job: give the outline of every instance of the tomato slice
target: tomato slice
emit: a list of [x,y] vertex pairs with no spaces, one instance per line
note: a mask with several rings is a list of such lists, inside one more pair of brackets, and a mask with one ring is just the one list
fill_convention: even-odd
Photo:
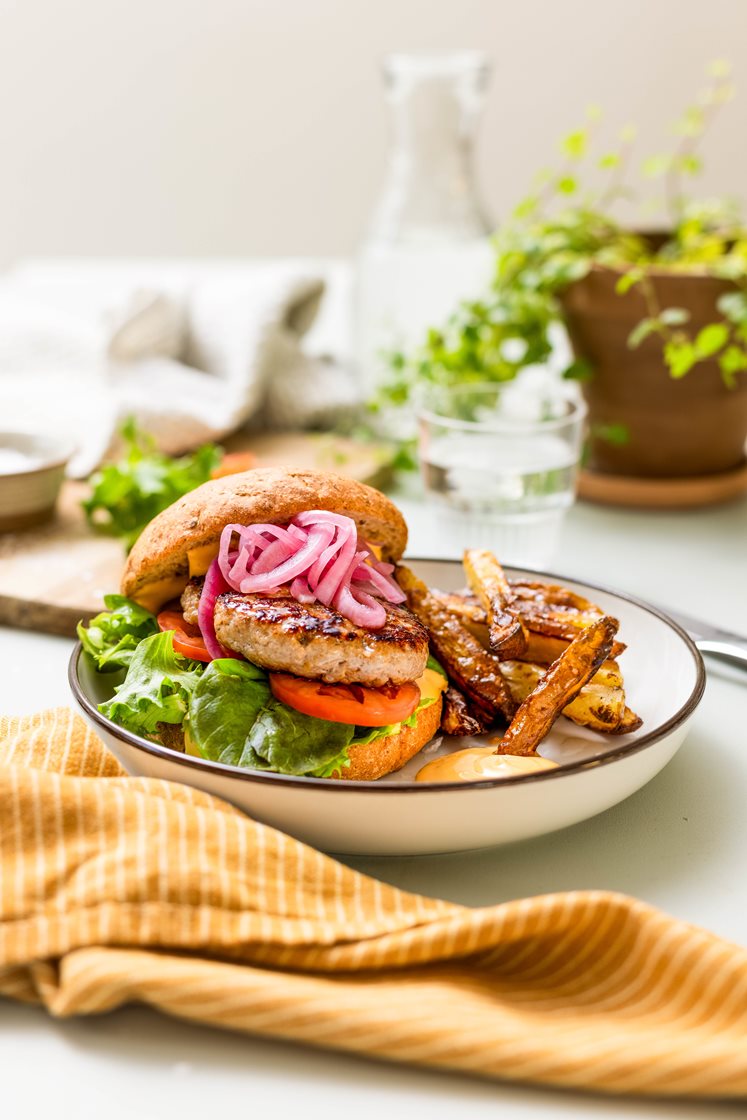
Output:
[[167,609],[160,612],[156,618],[161,631],[174,631],[173,643],[175,651],[186,657],[203,662],[210,662],[212,658],[207,649],[198,627],[186,622],[181,611]]
[[420,689],[414,682],[373,688],[360,685],[328,684],[319,681],[300,678],[286,673],[271,673],[269,679],[273,695],[284,704],[305,714],[331,721],[370,727],[386,726],[406,720],[416,709],[420,701]]
[[228,453],[224,456],[220,463],[211,473],[211,478],[215,479],[242,472],[252,469],[257,466],[257,458],[255,454],[250,451]]

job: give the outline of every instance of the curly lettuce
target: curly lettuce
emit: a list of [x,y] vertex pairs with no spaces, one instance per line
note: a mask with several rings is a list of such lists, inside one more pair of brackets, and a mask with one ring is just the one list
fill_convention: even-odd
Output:
[[212,444],[206,444],[190,454],[175,458],[158,452],[154,438],[139,427],[132,416],[124,422],[120,431],[125,450],[119,461],[105,464],[90,477],[91,493],[82,503],[89,524],[97,530],[121,538],[129,551],[144,527],[158,514],[182,496],[208,480],[222,459],[222,449]]
[[158,632],[158,625],[155,617],[140,605],[120,595],[111,594],[104,597],[106,609],[90,621],[88,627],[78,624],[77,633],[84,649],[94,661],[98,670],[104,672],[127,668],[130,664],[137,646],[146,638]]
[[204,666],[176,653],[173,646],[173,632],[167,631],[157,633],[141,641],[134,651],[124,681],[117,687],[111,700],[99,705],[99,711],[114,722],[130,731],[148,738],[157,738],[158,723],[181,724],[186,717],[192,695],[204,672]]

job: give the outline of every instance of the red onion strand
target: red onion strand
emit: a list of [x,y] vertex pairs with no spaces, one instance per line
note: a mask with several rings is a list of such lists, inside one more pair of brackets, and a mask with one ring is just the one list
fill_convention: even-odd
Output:
[[215,603],[218,595],[232,588],[223,577],[218,558],[211,562],[206,574],[200,597],[198,608],[198,623],[207,651],[213,659],[226,657],[239,659],[239,655],[227,650],[218,642],[215,631],[214,616]]
[[319,602],[336,609],[356,624],[372,629],[382,628],[386,620],[386,610],[381,600],[391,603],[402,603],[405,596],[392,577],[393,565],[377,560],[369,544],[358,537],[356,525],[352,518],[321,509],[298,513],[287,527],[259,524],[249,526],[227,525],[223,530],[215,570],[226,586],[245,594],[273,592],[286,585],[295,599],[304,603]]

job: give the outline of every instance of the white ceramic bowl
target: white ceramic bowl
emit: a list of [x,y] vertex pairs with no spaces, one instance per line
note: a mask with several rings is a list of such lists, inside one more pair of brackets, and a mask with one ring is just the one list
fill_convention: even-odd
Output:
[[[428,746],[401,771],[378,782],[333,781],[254,772],[194,758],[147,741],[120,728],[99,713],[96,706],[112,695],[111,679],[96,672],[78,644],[70,661],[70,683],[78,708],[129,773],[187,783],[221,797],[255,817],[324,850],[341,853],[386,855],[440,853],[499,845],[545,834],[585,820],[622,801],[652,779],[678,751],[705,686],[705,673],[701,656],[686,633],[658,610],[628,596],[558,576],[508,569],[509,575],[525,575],[567,585],[620,620],[620,638],[629,645],[621,660],[629,705],[644,719],[641,729],[625,736],[601,736],[560,718],[539,750],[559,763],[558,768],[509,779],[491,779],[473,783],[415,784],[414,775],[427,759],[444,752],[444,745]],[[429,585],[452,591],[465,585],[461,564],[446,561],[408,560],[413,568]]]
[[[0,532],[18,531],[37,525],[51,517],[65,476],[65,468],[74,451],[74,446],[68,438],[14,431],[0,431]],[[6,470],[4,462],[6,458],[10,464]]]

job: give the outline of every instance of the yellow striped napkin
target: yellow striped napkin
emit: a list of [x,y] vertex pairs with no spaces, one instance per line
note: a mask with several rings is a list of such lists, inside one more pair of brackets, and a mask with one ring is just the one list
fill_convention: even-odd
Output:
[[629,898],[600,891],[549,895],[476,910],[409,894],[364,876],[186,786],[127,777],[98,739],[68,710],[60,709],[25,719],[0,719],[0,995],[44,1004],[53,1015],[92,1014],[136,999],[188,1020],[400,1061],[467,1071],[496,1078],[622,1093],[734,1097],[747,1094],[747,952]]

